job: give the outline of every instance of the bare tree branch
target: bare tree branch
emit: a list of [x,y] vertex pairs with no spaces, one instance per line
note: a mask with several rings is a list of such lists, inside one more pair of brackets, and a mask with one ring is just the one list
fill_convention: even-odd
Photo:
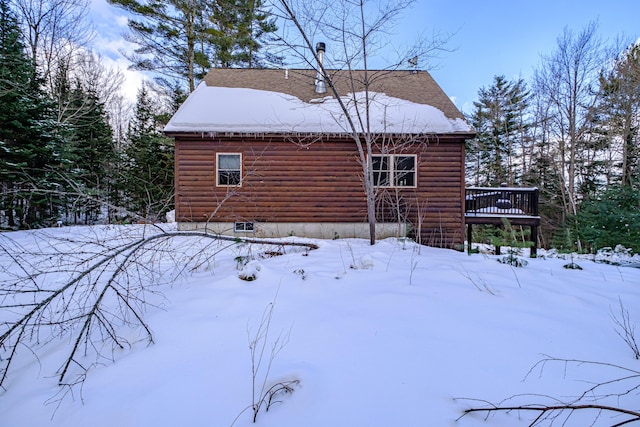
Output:
[[[631,402],[640,389],[640,371],[609,363],[575,359],[564,359],[547,356],[535,364],[525,376],[525,380],[537,370],[541,376],[549,363],[561,363],[565,375],[569,367],[586,367],[597,368],[601,371],[606,370],[621,371],[624,375],[619,375],[607,380],[590,381],[593,385],[585,389],[578,395],[568,400],[563,400],[549,395],[531,394],[514,395],[498,403],[477,399],[457,399],[475,402],[481,402],[482,406],[465,409],[459,419],[470,413],[484,413],[488,416],[496,413],[525,412],[533,412],[536,416],[530,420],[529,426],[553,426],[556,422],[560,425],[567,426],[570,420],[576,418],[577,413],[592,413],[590,425],[615,427],[640,422],[640,410],[624,407],[626,396]],[[609,414],[616,417],[623,416],[630,416],[621,421],[617,418],[615,422],[603,420],[603,414]],[[521,404],[513,403],[524,399],[529,401]],[[578,423],[584,423],[584,418],[580,418]],[[586,377],[581,381],[588,381]]]
[[[143,340],[150,344],[154,341],[151,327],[144,320],[144,309],[154,302],[148,296],[163,297],[156,287],[165,283],[173,283],[179,275],[197,268],[219,253],[235,245],[246,248],[251,245],[269,248],[277,246],[282,253],[285,247],[314,249],[318,246],[311,243],[238,238],[199,232],[162,231],[159,227],[147,227],[136,234],[122,231],[100,236],[87,226],[84,236],[58,238],[46,232],[38,231],[33,233],[33,246],[26,246],[11,238],[10,233],[0,234],[0,253],[8,255],[0,263],[0,387],[4,388],[9,372],[16,361],[29,355],[18,349],[27,348],[37,359],[50,343],[64,339],[70,346],[58,373],[58,384],[64,388],[72,388],[82,384],[91,366],[116,358],[114,352],[135,345],[118,332],[124,326],[138,329]],[[59,397],[67,396],[71,391],[66,389]]]

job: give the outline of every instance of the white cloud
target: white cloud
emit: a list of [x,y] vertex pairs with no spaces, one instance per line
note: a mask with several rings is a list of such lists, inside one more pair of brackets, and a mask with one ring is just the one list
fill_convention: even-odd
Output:
[[144,73],[128,69],[131,63],[123,56],[123,52],[132,52],[135,46],[125,40],[123,35],[127,30],[128,19],[125,13],[120,9],[107,3],[106,0],[92,0],[91,5],[90,18],[94,21],[97,33],[94,43],[93,48],[96,52],[100,54],[106,66],[119,71],[123,74],[124,78],[123,84],[121,88],[121,93],[125,99],[131,102],[135,102],[136,96],[139,88],[146,77]]

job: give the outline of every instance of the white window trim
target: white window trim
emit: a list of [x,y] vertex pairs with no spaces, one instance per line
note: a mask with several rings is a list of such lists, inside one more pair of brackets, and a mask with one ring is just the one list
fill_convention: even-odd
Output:
[[[243,179],[242,180],[243,172],[243,158],[242,153],[230,152],[220,152],[216,154],[216,164],[215,166],[216,184],[217,187],[241,187]],[[219,179],[220,177],[219,163],[220,165],[219,157],[222,155],[236,155],[240,157],[240,180],[238,184],[234,185],[221,184]]]
[[[418,178],[418,163],[416,154],[373,154],[372,157],[380,157],[384,156],[389,157],[389,185],[375,185],[376,188],[397,188],[401,189],[412,188],[417,188]],[[395,181],[395,173],[396,175],[395,166],[395,157],[414,157],[414,168],[413,172],[414,176],[414,185],[410,186],[400,186],[394,185]]]
[[[254,233],[255,231],[255,224],[254,222],[246,221],[241,221],[239,222],[234,222],[234,232],[239,233]],[[251,229],[247,229],[247,225],[251,224]],[[239,226],[242,225],[242,227]]]

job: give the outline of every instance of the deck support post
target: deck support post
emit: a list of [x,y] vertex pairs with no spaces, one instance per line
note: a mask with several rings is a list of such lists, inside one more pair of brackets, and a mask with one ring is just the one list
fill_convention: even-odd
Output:
[[472,247],[472,224],[467,224],[467,251],[468,255],[471,255]]
[[538,227],[536,226],[531,226],[531,236],[532,246],[530,250],[530,257],[532,258],[536,258],[537,256],[537,245],[538,231]]

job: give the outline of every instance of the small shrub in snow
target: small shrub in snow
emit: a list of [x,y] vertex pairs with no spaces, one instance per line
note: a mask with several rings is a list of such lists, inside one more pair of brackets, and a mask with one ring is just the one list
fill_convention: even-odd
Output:
[[305,273],[304,269],[295,269],[293,273],[299,275],[303,281],[307,279],[306,271]]
[[574,262],[574,258],[572,253],[571,255],[571,262],[568,264],[563,265],[563,268],[568,269],[578,270],[582,270],[582,267]]
[[260,264],[256,261],[248,262],[240,272],[238,276],[241,280],[249,281],[253,281],[257,279],[258,275],[261,270]]
[[234,258],[234,259],[236,263],[236,269],[238,270],[242,270],[249,262],[253,260],[253,256],[247,256],[239,255]]
[[573,262],[571,262],[568,264],[563,265],[563,268],[567,269],[578,270],[582,270],[582,267],[579,265]]
[[507,255],[501,257],[496,260],[503,264],[507,264],[516,267],[524,267],[529,263],[524,259],[519,257],[520,251],[516,248],[510,248]]
[[287,344],[289,340],[289,334],[283,335],[282,331],[275,340],[269,340],[270,331],[275,302],[271,302],[264,310],[259,326],[253,335],[248,329],[249,345],[251,357],[252,383],[252,401],[251,405],[242,410],[231,425],[233,426],[244,412],[251,409],[253,416],[253,423],[256,423],[258,415],[263,407],[267,412],[275,403],[282,403],[281,398],[292,393],[301,382],[297,379],[282,380],[274,382],[269,386],[271,368],[274,360]]
[[598,250],[594,257],[594,262],[615,265],[621,265],[624,261],[629,259],[633,254],[632,249],[627,248],[621,245],[618,245],[614,248],[608,247],[602,248]]
[[611,316],[614,322],[616,332],[624,341],[633,352],[635,359],[640,360],[640,346],[636,338],[635,327],[635,323],[632,322],[630,316],[628,309],[624,306],[621,300],[619,300],[620,315],[616,315],[612,313]]

